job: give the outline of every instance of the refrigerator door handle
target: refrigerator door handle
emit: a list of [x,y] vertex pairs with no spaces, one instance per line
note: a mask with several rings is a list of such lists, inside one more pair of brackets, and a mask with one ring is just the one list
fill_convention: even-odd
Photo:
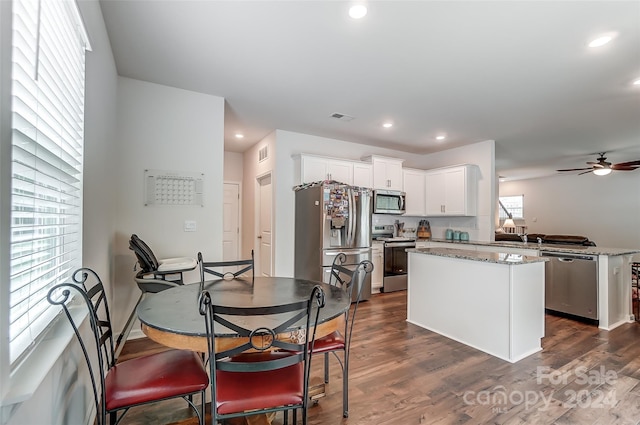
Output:
[[349,246],[353,246],[354,222],[354,217],[355,203],[354,205],[355,198],[353,194],[353,189],[349,187],[348,191],[349,211],[348,210],[349,217],[348,221],[347,244]]

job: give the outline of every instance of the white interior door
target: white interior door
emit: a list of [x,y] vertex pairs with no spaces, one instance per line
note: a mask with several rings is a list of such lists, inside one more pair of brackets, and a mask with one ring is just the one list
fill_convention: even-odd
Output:
[[239,244],[239,184],[235,183],[224,183],[223,208],[223,261],[240,259]]
[[259,262],[259,269],[256,273],[263,276],[272,276],[272,259],[273,255],[272,248],[272,191],[271,176],[269,175],[258,180],[259,186],[259,211],[258,230]]

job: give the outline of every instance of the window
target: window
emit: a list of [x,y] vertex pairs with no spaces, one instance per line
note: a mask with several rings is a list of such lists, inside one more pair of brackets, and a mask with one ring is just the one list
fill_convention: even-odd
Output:
[[68,0],[13,0],[12,83],[12,167],[10,277],[10,360],[12,364],[31,347],[57,311],[51,308],[46,298],[49,288],[70,278],[71,274],[82,263],[82,176],[84,133],[84,94],[85,52],[88,47],[87,38],[75,2]]
[[511,214],[513,219],[523,219],[524,217],[523,211],[524,195],[518,195],[514,196],[509,196],[499,197],[499,200],[503,207],[499,208],[499,217],[501,221],[505,220],[508,216],[504,209],[506,209]]

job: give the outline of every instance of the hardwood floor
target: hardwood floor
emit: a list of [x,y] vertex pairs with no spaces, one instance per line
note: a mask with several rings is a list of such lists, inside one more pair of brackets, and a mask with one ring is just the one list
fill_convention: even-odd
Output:
[[[344,420],[341,415],[342,401],[340,368],[336,361],[332,360],[331,382],[327,385],[327,396],[309,410],[309,424],[387,425],[433,424],[640,424],[640,323],[626,324],[610,332],[600,330],[594,326],[554,316],[547,316],[543,351],[514,364],[509,363],[406,322],[406,291],[393,293],[376,295],[359,307],[351,351],[350,396],[350,417]],[[192,416],[184,401],[176,400],[132,409],[124,418],[122,425],[169,423]],[[146,339],[127,341],[120,359],[164,348]],[[314,377],[321,381],[321,358],[314,361]],[[279,416],[273,424],[282,424]]]

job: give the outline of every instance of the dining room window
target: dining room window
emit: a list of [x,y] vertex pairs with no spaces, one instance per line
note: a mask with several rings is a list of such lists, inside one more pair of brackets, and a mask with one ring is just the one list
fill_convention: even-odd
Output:
[[75,0],[12,0],[11,98],[11,176],[10,280],[9,291],[9,356],[12,366],[33,347],[58,310],[51,307],[46,298],[49,288],[70,278],[73,271],[82,265],[82,198],[84,130],[85,54],[90,47]]

